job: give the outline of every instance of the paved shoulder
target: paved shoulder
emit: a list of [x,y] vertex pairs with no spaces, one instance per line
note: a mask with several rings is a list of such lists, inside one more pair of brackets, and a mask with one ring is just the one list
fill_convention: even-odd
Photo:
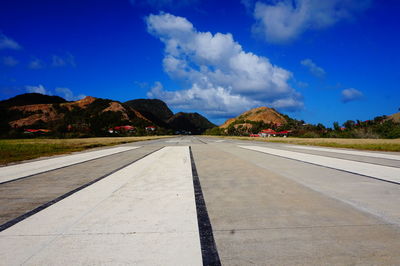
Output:
[[395,160],[400,161],[400,155],[398,155],[387,153],[370,152],[353,150],[349,150],[334,148],[336,149],[329,148],[313,147],[297,145],[287,145],[289,146],[285,146],[285,147],[303,150],[322,151],[327,152],[354,155],[377,158]]
[[239,146],[242,148],[261,152],[283,157],[300,161],[319,165],[331,168],[371,177],[391,182],[400,183],[400,168],[378,165],[335,158],[317,155],[308,154],[283,150],[264,147],[254,146]]
[[118,153],[135,149],[140,147],[117,147],[115,148],[98,150],[89,152],[84,152],[72,155],[63,156],[54,158],[36,161],[32,162],[9,166],[3,167],[0,168],[0,183],[2,183],[43,172],[56,169],[75,164],[91,160]]
[[201,265],[202,261],[194,195],[189,147],[166,147],[126,167],[15,225],[0,233],[0,256],[4,264],[53,265],[111,264],[170,265]]

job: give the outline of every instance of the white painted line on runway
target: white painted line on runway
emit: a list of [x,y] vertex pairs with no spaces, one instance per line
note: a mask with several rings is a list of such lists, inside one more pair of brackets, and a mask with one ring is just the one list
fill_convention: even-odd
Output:
[[304,146],[290,145],[286,145],[285,147],[297,149],[313,150],[317,151],[321,151],[346,154],[352,155],[356,155],[369,157],[387,159],[396,160],[400,160],[400,155],[387,154],[381,153],[368,152],[360,151],[347,150],[328,148],[312,147]]
[[313,155],[304,153],[288,151],[256,146],[238,146],[245,149],[253,150],[265,153],[279,156],[300,161],[314,164],[336,169],[367,176],[396,183],[400,183],[400,169],[394,167],[384,166],[367,163],[360,162],[317,155]]
[[224,140],[216,140],[215,142],[217,143],[224,142],[226,141]]
[[86,152],[70,155],[54,158],[46,159],[32,162],[24,163],[10,166],[0,167],[0,183],[8,182],[9,181],[20,178],[40,173],[60,168],[79,163],[95,159],[114,154],[135,149],[140,147],[118,147],[114,148]]
[[106,265],[110,264],[125,265],[202,265],[202,259],[195,202],[189,147],[166,147],[140,160],[30,217],[5,230],[0,233],[0,250],[1,264],[8,265]]

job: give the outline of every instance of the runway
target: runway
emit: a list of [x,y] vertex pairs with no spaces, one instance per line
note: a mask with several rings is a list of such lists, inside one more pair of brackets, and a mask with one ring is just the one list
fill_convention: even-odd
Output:
[[22,163],[9,168],[0,168],[0,265],[95,265],[99,264],[160,265],[284,265],[358,264],[391,265],[400,264],[400,186],[400,157],[398,153],[370,152],[247,141],[195,136],[181,136],[173,138],[139,142],[49,159]]

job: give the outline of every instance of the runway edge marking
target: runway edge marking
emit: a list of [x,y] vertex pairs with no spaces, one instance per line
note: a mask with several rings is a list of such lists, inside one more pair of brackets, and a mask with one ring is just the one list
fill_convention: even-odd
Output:
[[208,214],[207,209],[202,190],[193,155],[192,150],[190,145],[189,148],[191,162],[193,181],[195,197],[197,216],[199,230],[201,249],[202,255],[203,265],[207,265],[220,266],[221,264],[213,234],[212,226]]

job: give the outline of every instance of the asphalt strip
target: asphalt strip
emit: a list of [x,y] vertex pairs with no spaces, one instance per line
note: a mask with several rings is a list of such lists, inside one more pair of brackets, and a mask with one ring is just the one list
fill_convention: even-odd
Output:
[[6,265],[26,264],[33,265],[131,264],[144,265],[211,265],[203,263],[202,248],[200,242],[195,195],[193,185],[195,179],[189,146],[163,148],[76,192],[0,232],[0,256]]
[[221,264],[217,249],[213,234],[211,223],[208,214],[207,209],[202,190],[193,155],[190,146],[190,154],[192,170],[193,182],[195,196],[197,216],[202,255],[203,265],[210,265],[217,266],[221,265]]
[[380,180],[397,184],[400,184],[400,169],[394,167],[378,165],[368,163],[352,161],[348,160],[329,157],[326,156],[314,155],[297,152],[288,151],[256,146],[238,146],[241,148],[252,150],[264,153],[282,157],[299,161],[334,169],[343,171],[368,177]]
[[85,162],[107,156],[139,148],[140,147],[117,147],[115,148],[98,150],[94,151],[86,152],[70,155],[53,158],[30,162],[14,165],[10,166],[0,167],[0,184],[31,176],[37,174],[73,165]]
[[44,204],[24,214],[9,221],[5,223],[0,225],[0,232],[1,232],[14,225],[39,212],[56,203],[89,186],[107,177],[116,172],[145,157],[163,148],[162,146],[161,148],[160,148],[145,155],[116,169],[100,177],[70,191]]

